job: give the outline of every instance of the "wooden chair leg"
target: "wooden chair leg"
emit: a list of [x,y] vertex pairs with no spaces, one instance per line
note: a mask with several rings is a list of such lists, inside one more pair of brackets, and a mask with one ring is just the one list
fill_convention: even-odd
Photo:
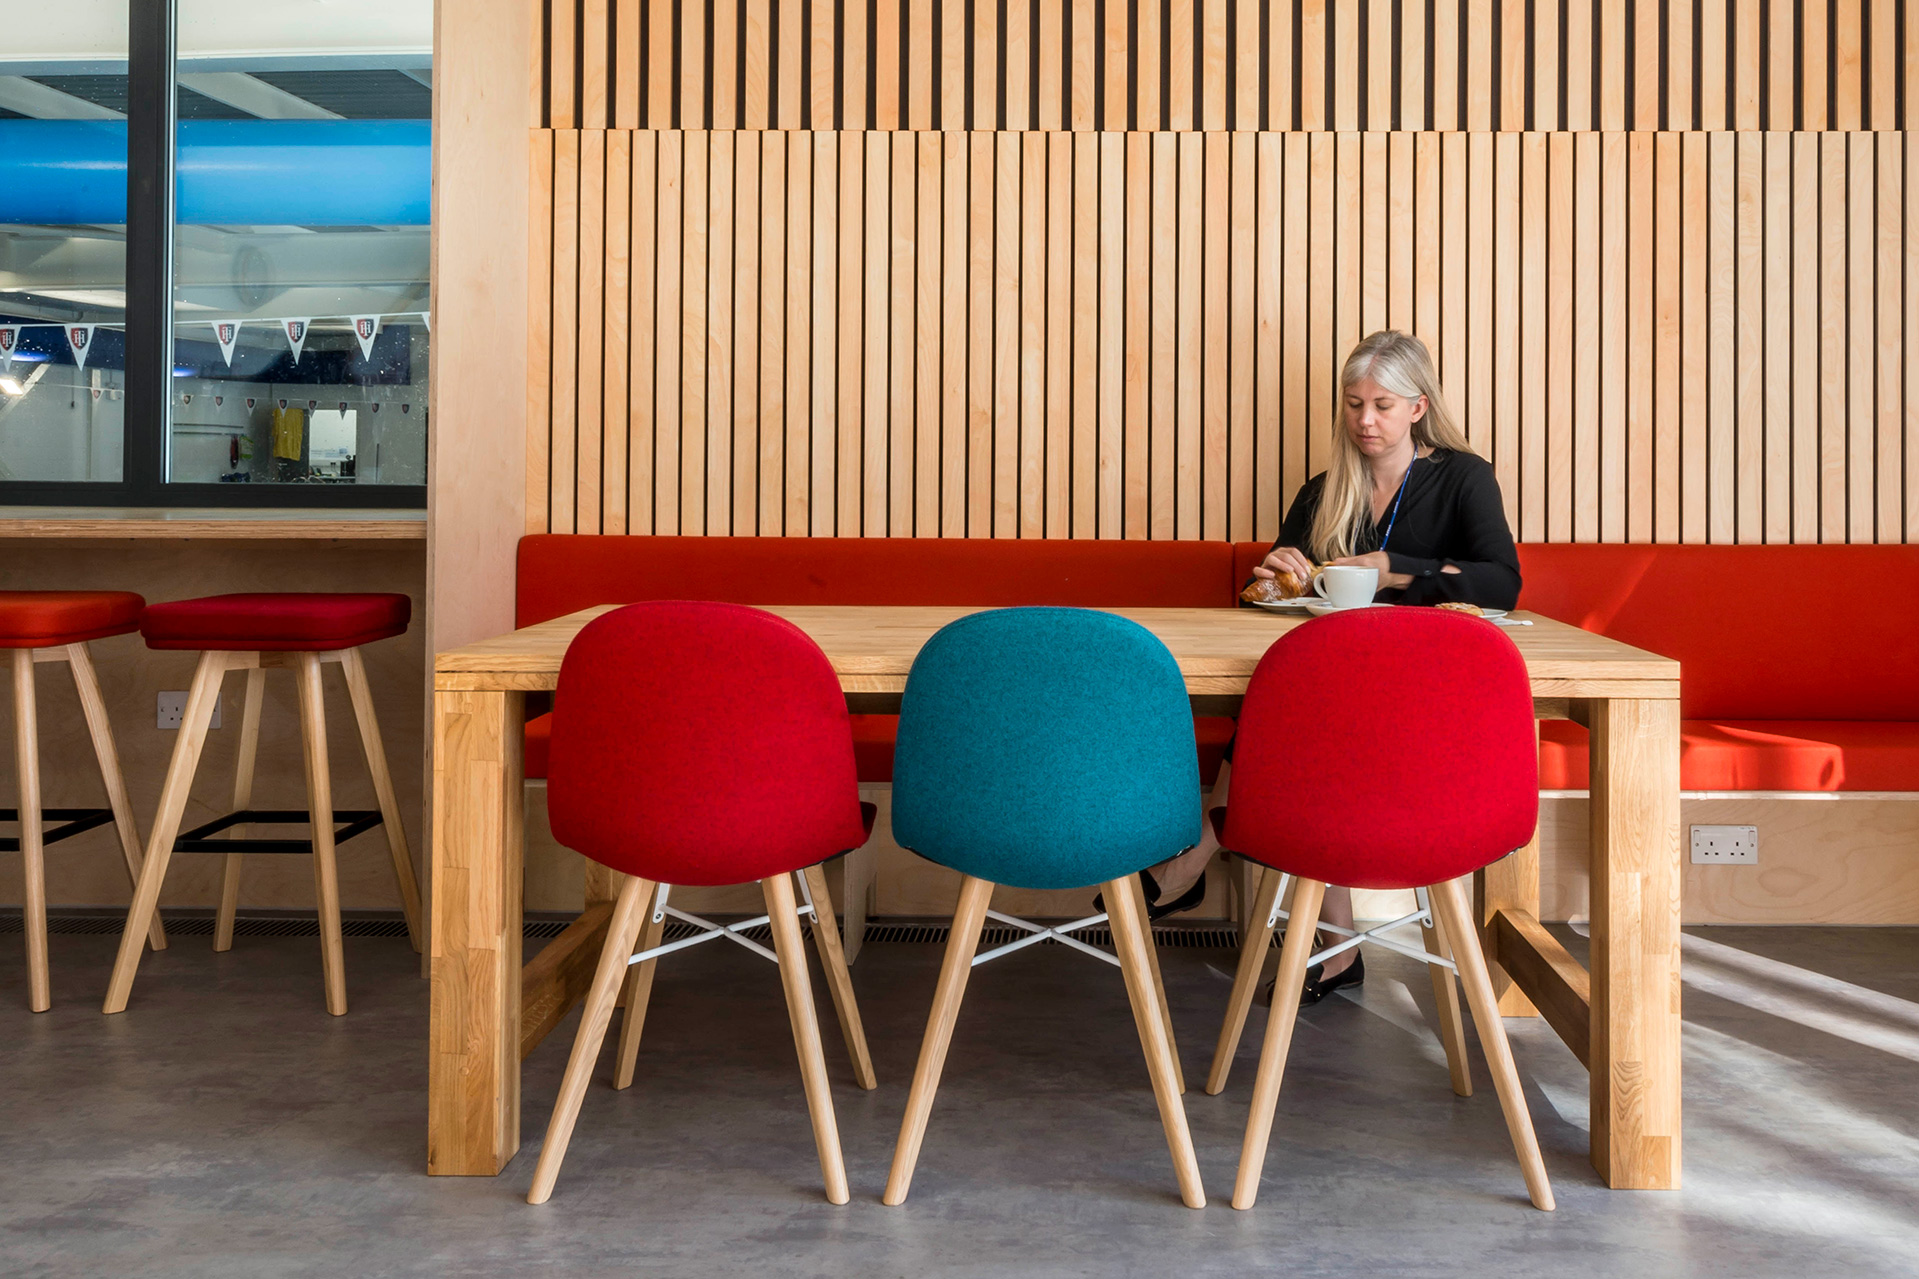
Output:
[[345,991],[343,945],[334,840],[333,809],[320,664],[316,653],[302,652],[294,654],[299,699],[317,901],[318,905],[324,982],[328,1011],[337,1017],[348,1011]]
[[[618,1042],[614,1086],[618,1091],[628,1088],[633,1080],[639,1046],[649,1006],[657,959],[647,959],[626,968],[621,1030]],[[664,916],[654,920],[658,886],[647,893],[638,944],[630,954],[652,949],[660,944],[664,928]]]
[[29,1007],[32,1012],[48,1011],[51,1003],[44,863],[43,826],[37,736],[37,713],[33,649],[15,648],[12,653],[16,769],[19,789],[18,813],[19,845],[23,860],[24,886],[24,914],[29,976]]
[[[110,722],[87,644],[81,643],[67,646],[67,658],[102,778],[131,885],[137,886],[142,863],[141,840],[122,771]],[[153,951],[167,948],[167,937],[160,917],[155,913],[148,929],[148,944]]]
[[642,909],[651,902],[654,882],[630,876],[619,891],[593,981],[583,1005],[581,1019],[538,1161],[528,1201],[531,1205],[545,1203],[552,1193],[595,1064],[600,1053],[623,975],[626,971],[643,918]]
[[[1447,1059],[1453,1090],[1458,1097],[1471,1097],[1473,1092],[1457,987],[1453,972],[1440,965],[1429,963],[1428,968],[1438,1012],[1440,1037]],[[1435,910],[1433,926],[1421,926],[1425,947],[1429,954],[1446,959],[1454,957]]]
[[1552,1211],[1555,1203],[1478,937],[1473,927],[1470,905],[1459,880],[1434,885],[1430,890],[1441,924],[1453,946],[1461,978],[1532,1204],[1541,1210]]
[[421,953],[424,938],[421,902],[417,873],[412,862],[401,813],[389,769],[373,701],[359,648],[341,651],[341,665],[382,817],[382,823],[412,947]]
[[142,946],[157,908],[157,903],[220,688],[231,654],[219,651],[203,652],[193,679],[144,858],[102,1012],[113,1015],[125,1009],[141,957]]
[[1250,1209],[1256,1201],[1285,1066],[1325,887],[1320,881],[1298,878],[1275,985],[1275,992],[1264,1039],[1232,1203],[1236,1209]]
[[950,1042],[993,889],[992,883],[968,875],[963,879],[938,982],[882,1202],[897,1207],[907,1197]]
[[1144,931],[1147,943],[1144,949],[1160,1018],[1169,1047],[1174,1079],[1178,1092],[1183,1096],[1186,1091],[1174,1030],[1164,986],[1156,945],[1153,940],[1149,914],[1139,879],[1136,875],[1126,879],[1134,905],[1134,915]]
[[1205,1089],[1208,1095],[1218,1095],[1225,1087],[1271,941],[1273,929],[1268,922],[1284,876],[1281,872],[1258,866],[1258,884],[1253,896],[1249,918],[1242,928],[1242,944],[1236,974]]
[[823,868],[815,865],[800,872],[814,908],[813,935],[858,1086],[867,1090],[876,1089],[877,1081],[841,942],[841,938]]
[[846,1204],[850,1197],[835,1115],[811,989],[810,973],[799,928],[797,905],[790,876],[783,874],[761,880],[781,975],[827,1198],[832,1204]]
[[[247,670],[241,730],[233,795],[233,811],[241,811],[251,806],[266,671],[258,667]],[[244,855],[232,852],[223,858],[222,884],[213,949],[218,953],[231,950]],[[244,839],[249,826],[243,823],[232,828],[231,838]]]
[[1177,1081],[1178,1070],[1154,984],[1145,916],[1134,893],[1127,890],[1127,883],[1137,884],[1136,875],[1106,883],[1103,895],[1112,908],[1110,916],[1113,939],[1119,958],[1183,1202],[1190,1208],[1204,1208],[1205,1196]]

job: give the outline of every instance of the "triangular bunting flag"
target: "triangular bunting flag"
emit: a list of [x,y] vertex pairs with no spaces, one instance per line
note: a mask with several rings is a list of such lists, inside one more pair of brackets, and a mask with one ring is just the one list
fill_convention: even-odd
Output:
[[88,352],[97,326],[90,324],[66,326],[67,336],[77,367],[84,369]]
[[423,325],[426,327],[429,333],[431,333],[430,312],[422,311],[421,316]]
[[240,325],[240,321],[214,321],[213,325],[218,343],[223,355],[227,367],[231,368]]
[[352,329],[361,349],[363,360],[370,360],[373,343],[378,330],[378,316],[357,316],[351,318]]
[[18,342],[19,326],[0,326],[0,373],[9,372]]
[[310,320],[305,318],[283,319],[282,324],[292,350],[295,364],[300,360],[307,335]]

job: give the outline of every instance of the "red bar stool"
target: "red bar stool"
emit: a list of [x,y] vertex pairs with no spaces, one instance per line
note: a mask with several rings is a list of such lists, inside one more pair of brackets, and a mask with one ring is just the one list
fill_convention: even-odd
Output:
[[[314,858],[327,1008],[335,1016],[347,1012],[335,846],[376,826],[383,826],[413,947],[421,950],[420,899],[359,646],[404,633],[410,621],[411,601],[400,594],[312,593],[226,594],[154,605],[145,612],[140,628],[149,648],[201,651],[103,1012],[124,1011],[140,958],[137,940],[153,917],[170,857],[176,851],[227,855],[214,949],[229,949],[244,853],[310,853]],[[266,669],[292,668],[298,681],[308,804],[307,810],[257,810],[249,808]],[[248,672],[232,812],[180,835],[179,828],[224,675],[236,669]],[[321,681],[323,664],[339,664],[344,675],[379,805],[374,811],[334,810]],[[248,838],[249,824],[310,823],[310,840]]]
[[[135,593],[111,591],[0,591],[0,649],[11,650],[16,759],[20,798],[18,809],[0,809],[0,822],[19,822],[19,837],[0,837],[0,850],[24,855],[25,914],[31,1010],[39,1013],[51,1007],[44,868],[44,847],[111,822],[115,825],[131,881],[137,884],[142,864],[139,833],[133,817],[109,721],[87,645],[92,640],[131,632],[138,627],[145,600]],[[33,666],[45,662],[66,662],[72,674],[107,795],[109,808],[42,808],[40,797],[36,693]],[[145,931],[154,950],[168,944],[157,916]],[[61,823],[49,830],[46,821]]]

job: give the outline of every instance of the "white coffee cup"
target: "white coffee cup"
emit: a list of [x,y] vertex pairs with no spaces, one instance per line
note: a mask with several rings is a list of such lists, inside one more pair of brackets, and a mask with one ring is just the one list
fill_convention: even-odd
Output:
[[1379,571],[1375,568],[1352,566],[1328,566],[1321,570],[1314,583],[1315,592],[1335,607],[1341,609],[1364,607],[1372,603],[1378,588]]

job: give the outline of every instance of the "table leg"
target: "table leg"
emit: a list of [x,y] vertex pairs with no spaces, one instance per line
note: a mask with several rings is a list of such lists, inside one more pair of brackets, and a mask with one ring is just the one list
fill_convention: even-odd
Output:
[[1671,1189],[1679,1187],[1681,1162],[1680,953],[1680,710],[1676,700],[1595,700],[1590,703],[1591,763],[1591,1161],[1612,1188]]
[[495,1175],[504,1168],[519,1146],[523,812],[523,694],[518,692],[437,691],[434,700],[434,770],[431,925],[431,1007],[428,1115],[428,1172],[437,1175]]

